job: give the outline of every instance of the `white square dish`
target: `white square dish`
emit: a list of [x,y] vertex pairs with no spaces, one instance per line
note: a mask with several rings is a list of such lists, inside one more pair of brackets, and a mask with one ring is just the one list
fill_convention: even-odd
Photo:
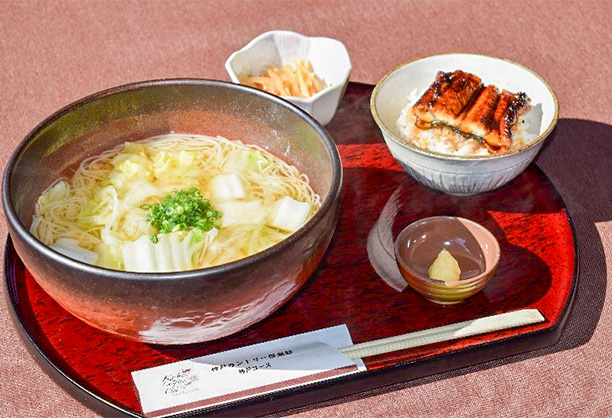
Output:
[[344,94],[352,67],[348,52],[343,43],[334,39],[322,37],[308,37],[294,32],[281,30],[267,32],[255,38],[244,47],[231,55],[225,63],[225,67],[233,82],[240,83],[239,75],[258,75],[270,65],[281,66],[292,63],[295,57],[305,60],[310,61],[316,74],[325,81],[327,87],[308,98],[285,96],[280,96],[296,105],[311,115],[319,122],[324,125],[330,122]]

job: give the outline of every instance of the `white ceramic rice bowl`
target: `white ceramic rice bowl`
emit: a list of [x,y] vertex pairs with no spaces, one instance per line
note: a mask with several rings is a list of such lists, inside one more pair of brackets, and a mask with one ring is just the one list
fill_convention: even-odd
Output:
[[311,115],[320,123],[324,125],[330,122],[334,115],[347,87],[349,76],[352,70],[352,66],[347,49],[342,42],[334,39],[322,37],[308,37],[294,32],[277,30],[264,33],[255,38],[244,47],[231,55],[224,65],[233,83],[240,83],[238,74],[258,75],[270,65],[281,66],[292,63],[295,56],[310,61],[316,74],[327,83],[327,87],[309,98],[280,96],[284,99],[296,105]]
[[[384,77],[376,86],[371,97],[371,112],[391,153],[411,176],[428,187],[453,195],[474,195],[499,188],[518,176],[533,160],[557,122],[559,107],[555,93],[545,80],[524,66],[507,60],[475,54],[444,54],[422,58],[402,64]],[[454,71],[459,69],[476,75],[481,78],[484,84],[495,84],[498,88],[516,92],[523,91],[530,97],[533,110],[541,119],[538,126],[533,122],[534,136],[524,147],[513,152],[497,155],[473,156],[451,155],[425,150],[404,140],[396,123],[402,110],[408,104],[410,93],[418,90],[419,96],[432,83],[438,71]]]

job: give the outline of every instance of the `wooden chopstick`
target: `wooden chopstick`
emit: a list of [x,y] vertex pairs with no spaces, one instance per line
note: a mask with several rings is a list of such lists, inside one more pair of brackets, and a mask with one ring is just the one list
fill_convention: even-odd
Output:
[[434,328],[366,342],[338,349],[352,359],[357,359],[401,350],[446,341],[517,327],[546,321],[543,315],[536,309],[524,309],[456,323]]

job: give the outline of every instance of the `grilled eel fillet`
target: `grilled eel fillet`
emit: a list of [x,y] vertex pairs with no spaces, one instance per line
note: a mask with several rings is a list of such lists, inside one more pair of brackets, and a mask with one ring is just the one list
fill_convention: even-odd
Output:
[[481,79],[476,76],[458,70],[452,73],[438,72],[435,80],[413,107],[413,112],[425,128],[429,124],[435,124],[440,123],[451,126],[455,125],[461,112],[468,103],[472,97],[482,86]]
[[439,72],[435,80],[411,109],[417,118],[415,123],[418,128],[425,129],[441,125],[446,125],[461,133],[476,137],[484,141],[494,151],[504,151],[510,148],[512,141],[512,135],[519,117],[529,109],[529,99],[525,93],[514,94],[505,90],[500,93],[496,87],[491,85],[485,87],[477,76],[458,70],[451,73]]

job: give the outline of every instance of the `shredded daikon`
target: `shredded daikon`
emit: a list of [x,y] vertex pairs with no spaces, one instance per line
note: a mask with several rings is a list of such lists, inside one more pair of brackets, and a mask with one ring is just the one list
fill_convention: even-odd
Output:
[[271,65],[258,76],[247,75],[249,76],[239,75],[240,83],[281,96],[289,96],[307,98],[312,96],[327,87],[325,81],[318,77],[315,73],[310,61],[294,57],[293,60],[293,65],[289,64],[279,67]]

